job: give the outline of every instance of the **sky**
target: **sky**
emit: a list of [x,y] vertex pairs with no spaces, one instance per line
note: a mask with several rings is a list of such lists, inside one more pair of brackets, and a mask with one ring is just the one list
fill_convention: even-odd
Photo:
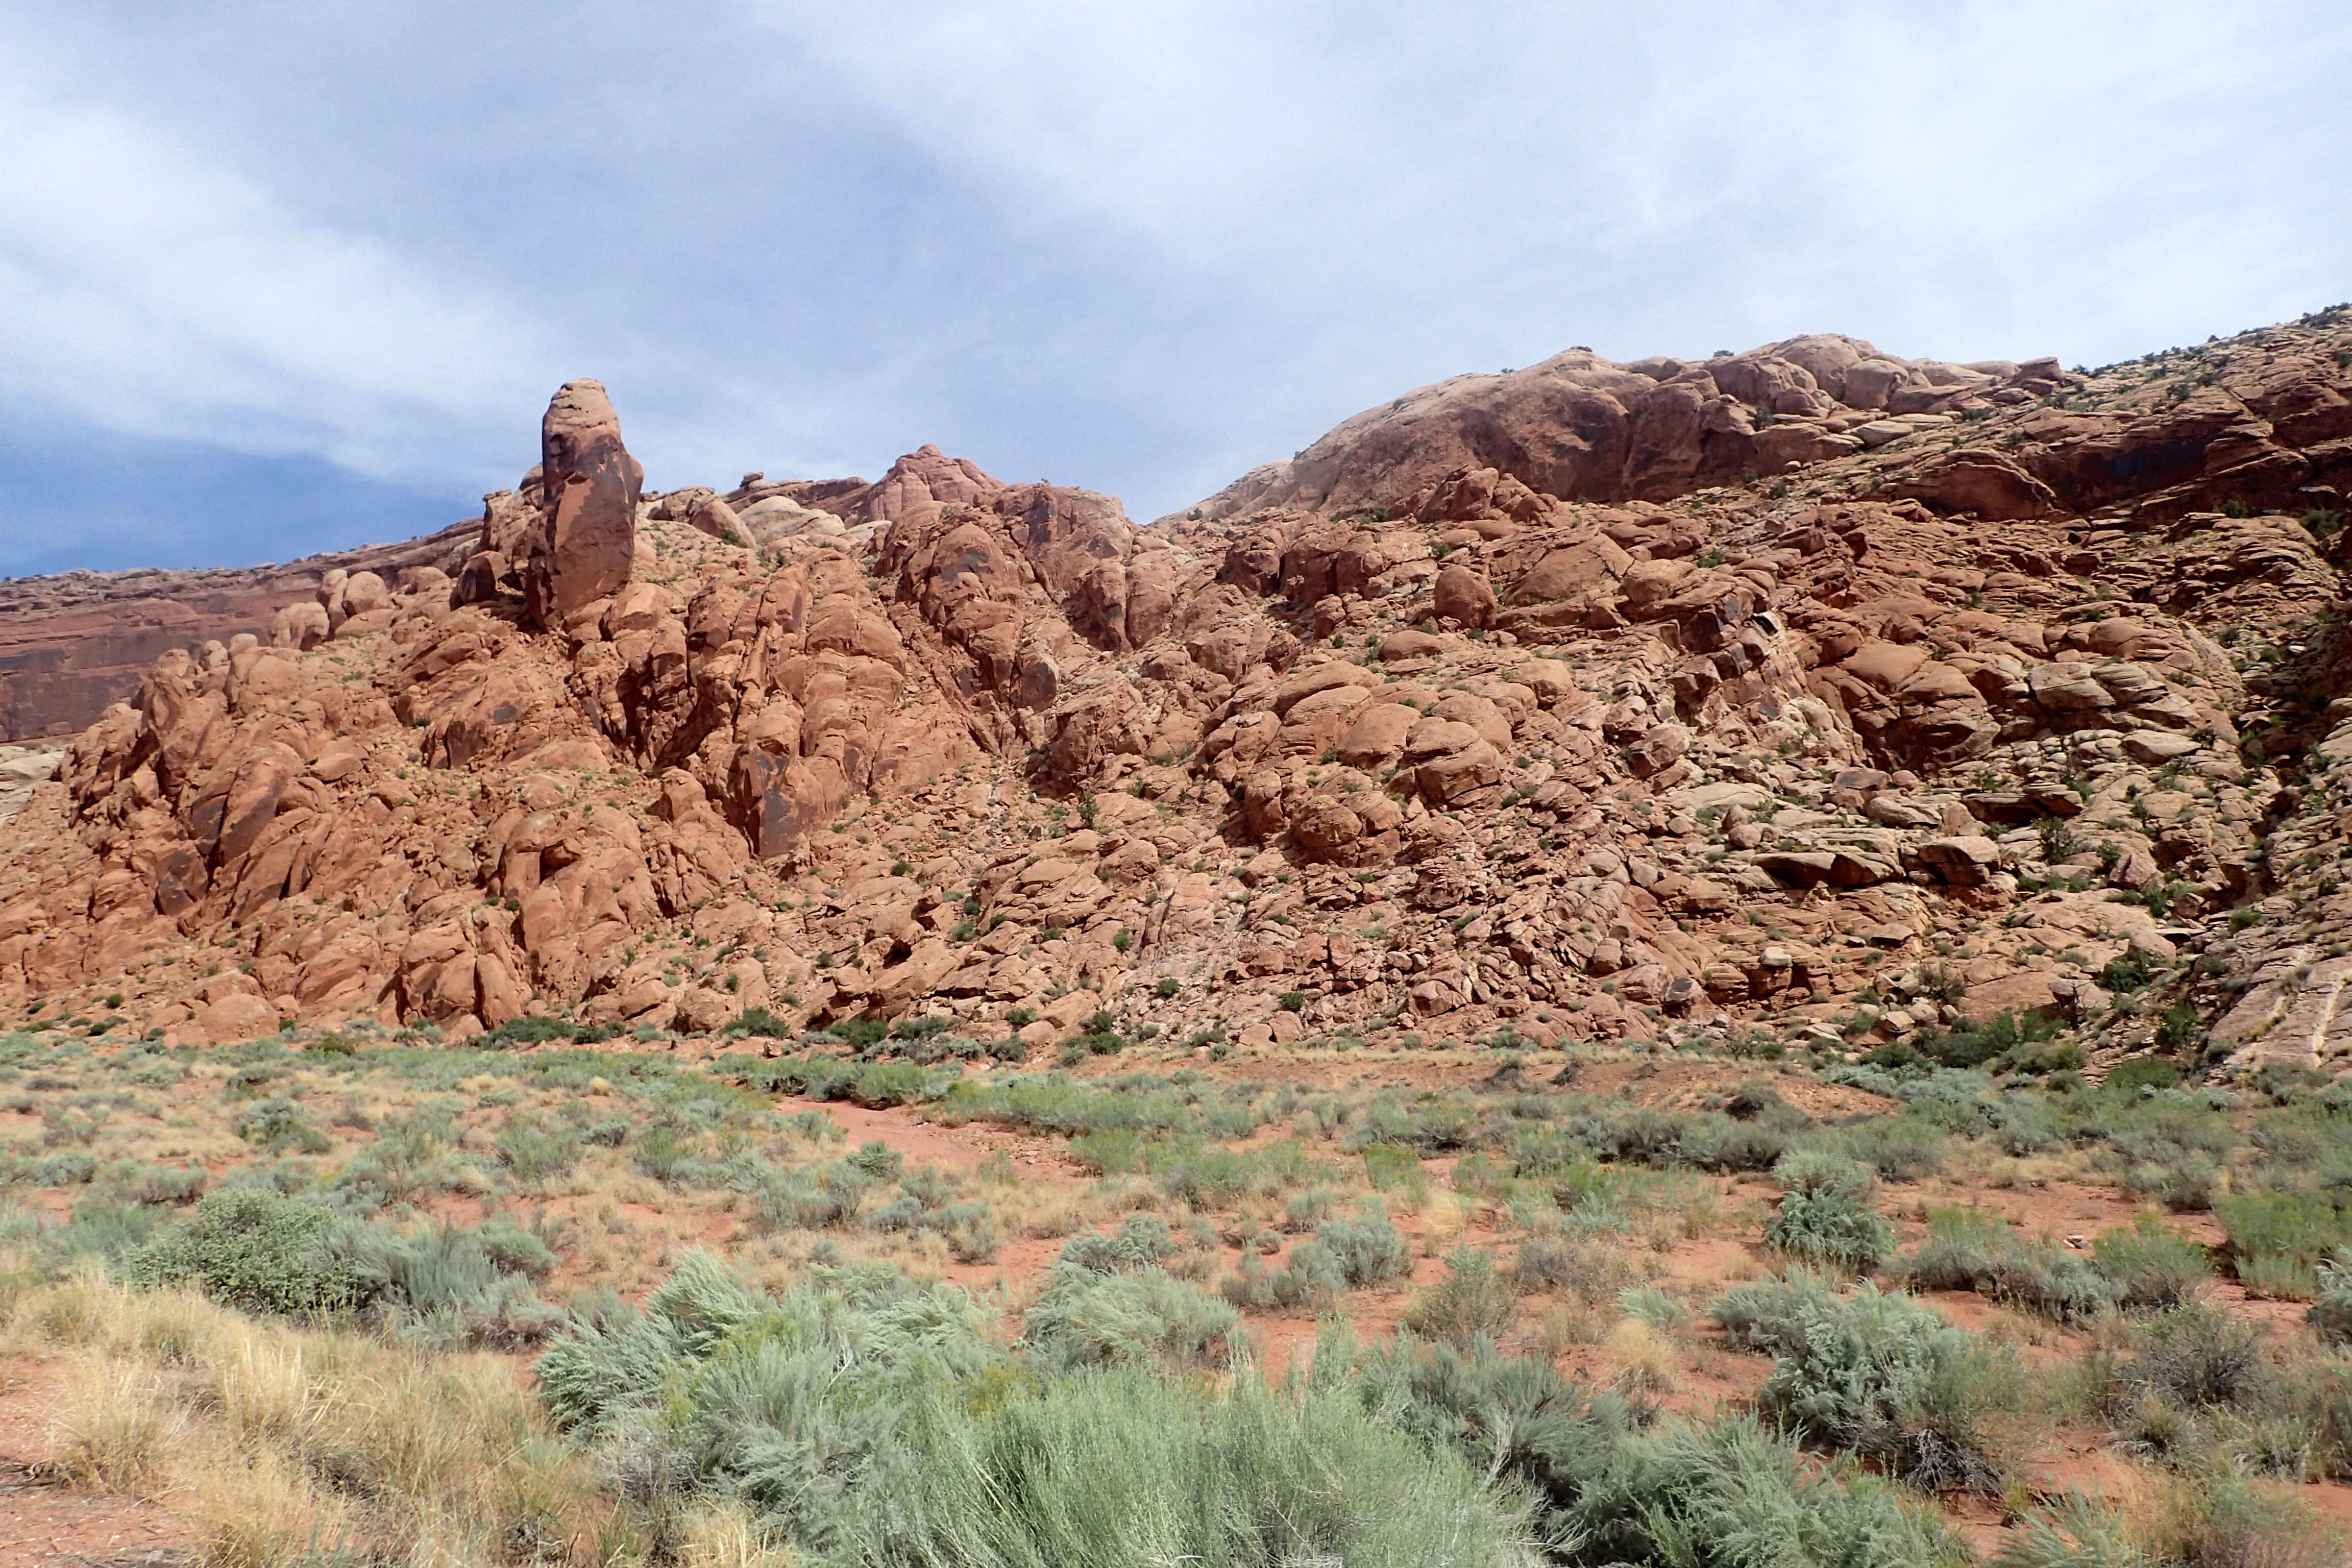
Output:
[[422,532],[461,518],[536,461],[538,416],[562,380],[602,378],[653,487],[878,472],[927,440],[999,476],[1108,489],[1148,521],[1299,447],[1349,414],[1451,374],[1525,365],[1575,344],[1622,359],[1738,349],[1808,331],[1847,331],[1904,356],[2108,361],[2277,321],[2352,296],[2352,6],[2318,4],[1874,4],[1558,0],[1328,1],[501,0],[0,1],[0,573],[250,563]]

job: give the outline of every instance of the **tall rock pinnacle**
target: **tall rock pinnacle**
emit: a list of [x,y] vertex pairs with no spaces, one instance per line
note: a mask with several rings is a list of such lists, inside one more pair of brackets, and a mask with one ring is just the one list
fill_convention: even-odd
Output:
[[644,471],[623,444],[618,419],[601,382],[585,378],[566,383],[552,399],[542,423],[542,481],[546,500],[543,516],[532,531],[520,573],[530,615],[539,624],[552,626],[581,606],[617,591],[629,578],[635,546],[635,517]]

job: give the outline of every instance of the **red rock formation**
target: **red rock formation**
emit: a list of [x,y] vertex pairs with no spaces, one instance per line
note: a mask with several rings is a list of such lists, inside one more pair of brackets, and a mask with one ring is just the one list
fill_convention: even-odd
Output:
[[[302,580],[250,638],[159,660],[131,702],[109,708],[0,834],[0,1008],[120,991],[139,1026],[216,1038],[352,1014],[467,1031],[530,1011],[706,1031],[756,1005],[809,1023],[926,1010],[984,1027],[1024,1007],[1049,1037],[1094,1012],[1189,1028],[1213,1012],[1251,1032],[1515,1029],[1594,1038],[1770,1024],[1789,1040],[1843,1049],[1867,998],[1866,1040],[1893,1041],[1958,1016],[1952,998],[2063,1016],[2101,1052],[2142,1048],[2154,1026],[2093,979],[2116,956],[2138,952],[2249,1060],[2352,1054],[2352,1028],[2296,987],[2352,982],[2352,900],[2328,874],[2352,781],[2352,725],[2328,705],[2352,680],[2335,635],[2352,323],[2336,316],[2074,380],[2046,363],[1956,367],[1894,361],[1848,339],[1806,339],[1705,364],[1564,357],[1510,386],[1468,378],[1340,427],[1309,460],[1234,488],[1286,503],[1139,530],[1107,495],[996,480],[927,447],[880,481],[685,489],[635,510],[629,573],[588,503],[626,494],[632,472],[604,416],[554,419],[541,469],[489,500],[453,563],[344,567]],[[1843,455],[1655,502],[1760,453],[1790,425]],[[2302,911],[2242,939],[2231,910]],[[1579,474],[1628,499],[1576,501]]]
[[554,626],[585,605],[616,592],[628,580],[633,564],[642,468],[623,445],[618,421],[601,382],[583,380],[568,383],[557,393],[543,419],[540,488],[543,493],[542,514],[526,532],[519,567],[528,611],[541,626]]
[[1556,500],[1663,500],[1752,474],[1773,476],[1862,449],[1872,437],[1849,433],[1873,422],[1872,415],[1945,416],[2027,400],[2062,380],[2053,362],[1967,366],[1895,359],[1858,340],[1821,334],[1699,363],[1658,357],[1621,365],[1578,348],[1521,371],[1450,378],[1348,419],[1292,459],[1260,468],[1191,510],[1207,517],[1236,517],[1263,507],[1412,511],[1423,521],[1530,517],[1546,496]]
[[276,613],[291,600],[311,595],[332,573],[372,572],[391,582],[413,569],[460,564],[477,525],[467,521],[425,538],[316,555],[280,565],[192,571],[81,572],[0,582],[0,742],[68,736],[88,726],[110,704],[133,696],[149,667],[164,652],[226,642],[240,633],[268,637]]

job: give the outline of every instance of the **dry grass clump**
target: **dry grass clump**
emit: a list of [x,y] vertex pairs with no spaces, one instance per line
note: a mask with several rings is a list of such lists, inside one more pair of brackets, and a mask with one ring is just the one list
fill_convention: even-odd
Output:
[[1601,1355],[1610,1370],[1610,1385],[1627,1399],[1638,1402],[1654,1401],[1674,1394],[1681,1385],[1681,1354],[1668,1334],[1638,1318],[1626,1317],[1611,1329],[1601,1343]]
[[73,1368],[66,1380],[47,1474],[75,1489],[151,1498],[162,1489],[171,1451],[184,1438],[185,1418],[163,1394],[154,1376],[135,1366],[86,1363]]
[[53,1463],[58,1479],[80,1488],[166,1500],[195,1525],[207,1568],[277,1568],[329,1548],[415,1564],[503,1563],[517,1556],[602,1561],[598,1543],[612,1533],[612,1506],[589,1465],[552,1434],[507,1363],[489,1356],[419,1353],[373,1339],[257,1321],[184,1290],[134,1290],[87,1274],[28,1292],[13,1303],[6,1331],[20,1352],[66,1357]]

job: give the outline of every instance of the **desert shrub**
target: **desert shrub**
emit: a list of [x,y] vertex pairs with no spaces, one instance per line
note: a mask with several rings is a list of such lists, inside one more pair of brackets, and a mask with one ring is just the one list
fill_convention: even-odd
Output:
[[[1402,1337],[1358,1360],[1355,1386],[1363,1405],[1433,1448],[1458,1450],[1477,1471],[1533,1497],[1541,1509],[1539,1534],[1553,1559],[1577,1568],[1943,1568],[1958,1557],[1932,1512],[1874,1477],[1813,1463],[1792,1444],[1747,1416],[1692,1425],[1675,1420],[1643,1435],[1618,1394],[1582,1388],[1543,1358],[1505,1355],[1486,1342],[1465,1350]],[[1325,1342],[1314,1361],[1318,1378],[1346,1348]]]
[[1591,1478],[1572,1504],[1555,1515],[1555,1537],[1572,1543],[1568,1559],[1573,1564],[1633,1568],[1941,1568],[1966,1560],[1965,1549],[1947,1532],[1933,1509],[1876,1477],[1849,1467],[1820,1468],[1790,1441],[1748,1416],[1727,1416],[1706,1422],[1673,1422],[1622,1443],[1602,1473]]
[[1773,1167],[1773,1178],[1786,1192],[1812,1196],[1836,1193],[1866,1203],[1876,1192],[1877,1183],[1874,1171],[1864,1163],[1826,1149],[1807,1149],[1791,1152]]
[[496,1140],[499,1159],[520,1182],[537,1184],[565,1173],[576,1164],[581,1153],[580,1135],[567,1128],[544,1126],[533,1119],[519,1118],[509,1121]]
[[179,1205],[191,1203],[203,1194],[207,1182],[207,1172],[201,1166],[180,1167],[142,1164],[134,1172],[126,1173],[115,1183],[116,1194],[127,1204],[148,1205]]
[[1163,1078],[1137,1073],[1104,1082],[1081,1083],[1061,1073],[1004,1076],[989,1081],[950,1081],[934,1116],[949,1126],[976,1121],[1072,1137],[1109,1131],[1180,1135],[1195,1139],[1244,1138],[1266,1120],[1250,1090],[1240,1089],[1218,1097],[1210,1086],[1181,1073]]
[[832,1162],[787,1171],[753,1168],[740,1179],[748,1188],[755,1221],[765,1228],[810,1230],[846,1226],[857,1219],[863,1202],[874,1184],[873,1178],[847,1162]]
[[1296,1234],[1312,1229],[1330,1214],[1338,1194],[1327,1186],[1316,1186],[1292,1195],[1285,1203],[1281,1228],[1286,1233]]
[[314,1315],[355,1310],[377,1299],[386,1283],[363,1268],[355,1256],[356,1224],[315,1204],[248,1188],[218,1190],[200,1200],[188,1218],[166,1229],[124,1260],[125,1275],[141,1283],[192,1285],[223,1303],[254,1312]]
[[2127,1308],[2168,1308],[2189,1301],[2213,1273],[2206,1248],[2151,1215],[2141,1215],[2130,1227],[2116,1227],[2101,1233],[2094,1241],[2093,1257],[2096,1268],[2115,1288],[2117,1305]]
[[89,1194],[78,1202],[66,1224],[37,1232],[35,1237],[43,1263],[60,1273],[75,1260],[91,1257],[114,1265],[147,1244],[163,1220],[157,1208]]
[[1413,1151],[1393,1144],[1371,1143],[1363,1146],[1358,1152],[1364,1163],[1367,1179],[1376,1189],[1417,1188],[1425,1184],[1421,1159]]
[[[762,1092],[802,1095],[818,1101],[842,1100],[869,1109],[884,1109],[940,1099],[957,1079],[956,1069],[903,1061],[844,1061],[813,1058],[780,1058],[744,1071],[747,1083]],[[874,1039],[880,1039],[882,1026],[877,1024]]]
[[1720,1113],[1694,1118],[1684,1126],[1675,1146],[1675,1163],[1723,1173],[1769,1170],[1789,1148],[1790,1135],[1786,1130],[1758,1121],[1738,1120]]
[[2227,1119],[2198,1094],[2182,1090],[2131,1090],[2110,1085],[2097,1094],[2076,1097],[2082,1103],[2074,1112],[2076,1140],[2095,1144],[2095,1162],[2116,1174],[2127,1193],[2161,1203],[2178,1212],[2206,1208],[2220,1180],[2221,1162],[2240,1139]]
[[360,1234],[355,1254],[367,1276],[383,1280],[383,1299],[400,1310],[397,1325],[409,1338],[446,1342],[477,1342],[509,1347],[537,1343],[563,1322],[563,1310],[539,1301],[523,1275],[524,1269],[545,1274],[557,1261],[551,1250],[527,1232],[509,1225],[475,1230],[436,1225],[409,1237],[395,1238],[378,1229]]
[[83,1184],[92,1181],[97,1170],[97,1157],[86,1150],[71,1150],[40,1157],[19,1166],[17,1178],[38,1187],[52,1188]]
[[1768,1247],[1809,1263],[1855,1272],[1871,1272],[1895,1249],[1894,1233],[1886,1222],[1864,1204],[1845,1193],[1832,1191],[1813,1194],[1793,1191],[1784,1194],[1764,1228],[1763,1240]]
[[2151,1315],[2132,1326],[2126,1352],[2101,1354],[2089,1369],[2095,1402],[2112,1420],[2133,1416],[2133,1406],[2150,1396],[2173,1411],[2192,1413],[2226,1409],[2250,1414],[2263,1405],[2273,1391],[2274,1373],[2263,1352],[2262,1329],[2210,1304],[2192,1303]]
[[1367,1203],[1355,1215],[1330,1219],[1319,1226],[1315,1239],[1332,1255],[1349,1288],[1370,1287],[1411,1272],[1411,1252],[1381,1205]]
[[749,1036],[789,1040],[794,1033],[790,1020],[779,1016],[763,1006],[749,1008],[725,1026],[721,1033],[730,1037]]
[[407,1235],[357,1221],[314,1203],[255,1187],[230,1187],[205,1196],[185,1220],[162,1229],[121,1258],[121,1273],[141,1284],[192,1286],[223,1303],[248,1311],[319,1318],[363,1310],[407,1334],[446,1343],[527,1344],[543,1338],[563,1315],[538,1300],[530,1282],[551,1273],[561,1260],[542,1235],[498,1215],[473,1227],[434,1225]]
[[[2012,1065],[2042,1054],[2037,1049],[2056,1036],[2060,1026],[2055,1020],[2005,1009],[1989,1018],[1967,1020],[1948,1030],[1924,1029],[1904,1043],[1920,1059],[1948,1068],[1974,1068],[2000,1060]],[[1876,1050],[1864,1058],[1868,1063],[1895,1065],[1892,1057]]]
[[[1463,1449],[1482,1472],[1507,1476],[1533,1487],[1556,1505],[1572,1500],[1587,1479],[1602,1471],[1630,1428],[1627,1410],[1613,1394],[1593,1394],[1542,1357],[1507,1355],[1487,1342],[1461,1347],[1402,1336],[1364,1352],[1355,1363],[1356,1386],[1364,1404],[1426,1443]],[[1355,1347],[1342,1328],[1318,1343],[1314,1365],[1318,1376],[1355,1355]]]
[[2352,1363],[2337,1355],[2320,1363],[2292,1382],[2298,1409],[2310,1434],[2309,1473],[2332,1480],[2352,1479]]
[[664,1122],[648,1126],[637,1139],[632,1152],[632,1166],[640,1173],[667,1185],[683,1183],[698,1163],[698,1139],[692,1133]]
[[2324,1340],[2338,1345],[2352,1341],[2352,1254],[2340,1253],[2317,1267],[2315,1272],[2315,1290],[2306,1317],[2312,1327]]
[[517,1046],[539,1045],[556,1041],[572,1042],[574,1037],[574,1026],[563,1020],[541,1016],[519,1016],[509,1019],[477,1037],[476,1044],[482,1048],[498,1049]]
[[1898,1274],[1905,1285],[1916,1289],[1975,1291],[2068,1322],[2084,1321],[2115,1305],[2119,1291],[2087,1258],[2065,1250],[2042,1238],[2019,1235],[1998,1214],[1949,1205],[1928,1211],[1929,1234],[1904,1261]]
[[2156,964],[2147,953],[2134,947],[2107,961],[2099,973],[2098,981],[2103,987],[2119,995],[2131,994],[2144,988],[2156,974]]
[[2139,1546],[2126,1515],[2085,1494],[2077,1491],[2018,1521],[2015,1534],[1992,1560],[1992,1568],[2154,1568]]
[[1416,1296],[1405,1313],[1405,1324],[1415,1331],[1462,1347],[1499,1337],[1517,1317],[1517,1293],[1508,1277],[1497,1268],[1492,1252],[1459,1247],[1445,1256],[1446,1278]]
[[1256,1251],[1245,1253],[1238,1268],[1221,1282],[1220,1290],[1227,1301],[1244,1310],[1280,1311],[1327,1311],[1345,1290],[1348,1283],[1339,1258],[1328,1247],[1311,1238],[1294,1247],[1281,1269],[1270,1268]]
[[1246,1194],[1270,1197],[1328,1179],[1337,1173],[1295,1139],[1236,1149],[1198,1144],[1186,1140],[1165,1140],[1144,1145],[1142,1163],[1166,1192],[1199,1208],[1229,1205]]
[[1931,1489],[1996,1489],[2002,1471],[1991,1454],[1987,1418],[2017,1401],[2018,1384],[2014,1361],[1900,1294],[1885,1294],[1867,1283],[1843,1300],[1807,1279],[1745,1288],[1717,1302],[1716,1314],[1728,1327],[1738,1320],[1741,1338],[1775,1355],[1776,1368],[1758,1396],[1758,1409],[1819,1442],[1869,1458]]
[[1868,1166],[1825,1152],[1807,1152],[1783,1158],[1775,1170],[1785,1190],[1763,1233],[1766,1246],[1808,1263],[1857,1273],[1874,1270],[1895,1248],[1892,1226],[1868,1206],[1868,1197],[1876,1184]]
[[1593,1106],[1570,1119],[1568,1130],[1596,1155],[1622,1162],[1664,1165],[1677,1162],[1691,1119],[1675,1112],[1649,1107]]
[[2337,1207],[2331,1194],[2271,1192],[2221,1197],[2213,1201],[2213,1213],[2224,1229],[2231,1263],[2239,1279],[2265,1294],[2307,1300],[2317,1288],[2316,1266],[2335,1249],[2352,1246],[2352,1217]]
[[1525,1561],[1525,1506],[1497,1495],[1457,1450],[1421,1443],[1380,1419],[1345,1387],[1317,1384],[1278,1393],[1245,1374],[1226,1389],[1169,1382],[1136,1368],[1055,1381],[985,1405],[936,1396],[917,1406],[907,1447],[918,1461],[887,1469],[890,1507],[871,1510],[866,1562],[1035,1564],[1184,1563],[1209,1568],[1343,1563],[1366,1568],[1412,1568],[1440,1563],[1469,1568],[1514,1568]]
[[1882,1179],[1893,1182],[1914,1181],[1938,1173],[1943,1165],[1946,1132],[1909,1115],[1871,1119],[1842,1130],[1835,1145],[1839,1152],[1874,1169]]
[[1233,1305],[1156,1267],[1104,1274],[1080,1269],[1057,1269],[1024,1322],[1024,1343],[1049,1365],[1060,1370],[1163,1363],[1176,1366],[1226,1365],[1247,1344]]
[[1622,1243],[1599,1240],[1548,1230],[1529,1236],[1510,1268],[1512,1280],[1523,1292],[1563,1289],[1588,1306],[1613,1300],[1620,1292],[1641,1282],[1641,1274]]
[[2176,1063],[2158,1057],[2146,1056],[2132,1058],[2117,1064],[2108,1074],[2102,1088],[2110,1094],[2132,1094],[2139,1090],[2168,1089],[2179,1083],[2183,1074]]
[[2188,1155],[2176,1164],[2149,1161],[2133,1164],[2121,1173],[2120,1184],[2128,1196],[2159,1203],[2173,1212],[2197,1212],[2210,1207],[2221,1179],[2220,1163],[2202,1155]]
[[332,1147],[331,1140],[312,1124],[291,1100],[277,1098],[256,1105],[240,1113],[232,1123],[232,1131],[241,1139],[273,1155],[289,1152],[304,1154],[324,1153]]
[[1159,1265],[1178,1249],[1166,1221],[1159,1215],[1139,1212],[1127,1215],[1116,1235],[1108,1236],[1091,1231],[1081,1232],[1066,1243],[1056,1259],[1059,1266],[1100,1274]]

